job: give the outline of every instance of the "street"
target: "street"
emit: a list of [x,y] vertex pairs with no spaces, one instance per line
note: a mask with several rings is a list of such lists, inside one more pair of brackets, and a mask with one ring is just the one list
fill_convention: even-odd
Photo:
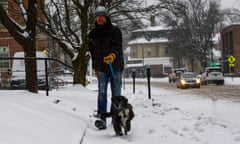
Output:
[[[163,88],[166,89],[180,92],[186,94],[196,94],[203,97],[209,97],[215,100],[223,99],[227,99],[236,102],[240,102],[240,86],[238,85],[222,85],[224,86],[212,84],[210,85],[201,85],[201,89],[195,88],[181,89],[177,88],[175,84],[171,83],[164,82],[160,81],[151,81],[151,87]],[[147,85],[147,82],[141,81],[137,81],[136,79],[136,86],[139,84],[143,85]],[[132,83],[130,80],[128,83]]]

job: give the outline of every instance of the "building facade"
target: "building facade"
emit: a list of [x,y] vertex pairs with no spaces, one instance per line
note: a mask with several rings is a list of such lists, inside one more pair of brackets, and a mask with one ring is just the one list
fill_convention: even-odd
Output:
[[[167,36],[170,31],[168,28],[160,26],[152,26],[145,29],[137,30],[132,32],[132,37],[130,41],[129,40],[128,45],[130,49],[130,55],[127,62],[126,69],[127,73],[130,73],[131,71],[129,67],[132,67],[137,70],[139,69],[143,69],[144,71],[144,68],[139,68],[132,66],[135,64],[128,64],[128,61],[141,60],[142,64],[138,65],[142,67],[143,67],[147,65],[150,66],[152,75],[154,77],[159,77],[167,75],[170,72],[173,65],[173,60],[169,52],[168,45],[168,40]],[[145,73],[143,72],[137,72],[140,73]]]
[[[230,25],[223,28],[221,33],[222,49],[221,47],[222,55],[222,64],[224,73],[234,73],[238,75],[240,74],[240,23],[234,23]],[[232,56],[235,58],[234,65],[230,66],[229,63],[228,57]]]
[[[0,57],[14,57],[12,56],[16,53],[15,52],[23,51],[23,49],[21,45],[17,43],[17,41],[12,37],[8,31],[1,23],[1,20],[0,23]],[[0,60],[0,72],[1,86],[4,87],[9,85],[10,78],[11,78],[9,74],[8,75],[8,70],[11,69],[12,64],[12,60],[6,59],[2,60]],[[48,48],[48,42],[49,40],[46,34],[42,33],[38,30],[36,37],[36,50],[43,51],[43,50]],[[13,9],[14,7],[17,11],[17,6],[14,5],[11,1],[7,0],[3,1],[1,1],[1,3],[7,11],[8,8]],[[22,17],[18,16],[13,16],[12,18],[16,21],[21,24],[23,21]],[[13,15],[15,14],[10,11],[8,11],[9,15]],[[26,4],[27,1],[23,1],[26,2],[23,4]]]

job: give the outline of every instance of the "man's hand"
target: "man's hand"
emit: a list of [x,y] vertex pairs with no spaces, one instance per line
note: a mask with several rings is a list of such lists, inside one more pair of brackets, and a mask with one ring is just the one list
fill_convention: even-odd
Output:
[[109,64],[109,61],[111,63],[115,60],[116,56],[116,54],[112,53],[111,52],[108,56],[104,57],[103,61],[107,64]]

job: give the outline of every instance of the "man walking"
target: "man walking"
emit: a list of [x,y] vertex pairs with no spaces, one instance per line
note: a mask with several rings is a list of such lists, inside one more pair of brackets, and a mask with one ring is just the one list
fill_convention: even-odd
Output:
[[[95,70],[95,74],[98,79],[98,93],[97,110],[98,114],[105,113],[107,112],[107,90],[109,81],[111,85],[111,90],[112,96],[121,96],[121,87],[122,73],[124,66],[122,44],[122,34],[119,28],[111,23],[110,17],[108,16],[108,12],[104,6],[98,6],[95,11],[95,27],[89,34],[89,47],[93,64],[93,69]],[[106,118],[102,118],[102,125],[95,125],[100,129],[106,129]],[[111,111],[113,110],[111,107]]]

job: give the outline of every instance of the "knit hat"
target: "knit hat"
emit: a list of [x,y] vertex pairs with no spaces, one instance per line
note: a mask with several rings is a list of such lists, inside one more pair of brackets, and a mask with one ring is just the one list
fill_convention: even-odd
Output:
[[98,6],[95,10],[95,14],[94,12],[95,17],[98,16],[108,16],[108,12],[106,8],[102,6]]

